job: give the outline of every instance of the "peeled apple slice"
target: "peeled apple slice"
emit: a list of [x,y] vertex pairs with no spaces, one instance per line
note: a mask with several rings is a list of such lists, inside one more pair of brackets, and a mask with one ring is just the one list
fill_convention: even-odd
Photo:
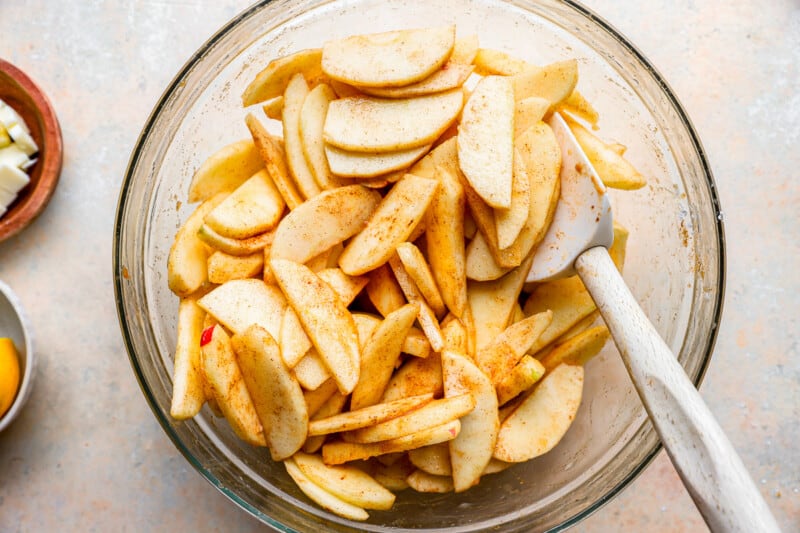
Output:
[[[457,117],[463,105],[463,93],[460,88],[445,92],[416,98],[400,99],[386,99],[367,97],[341,98],[330,103],[324,127],[324,138],[328,144],[347,150],[362,152],[389,152],[418,147],[431,143],[437,139]],[[510,198],[510,166],[509,168],[509,194]],[[509,144],[513,129],[509,133]],[[511,110],[513,115],[513,100]]]
[[424,29],[393,31],[364,35],[359,35],[327,42],[322,50],[322,70],[331,78],[357,86],[373,87],[377,86],[396,87],[410,84],[424,79],[443,65],[452,53],[455,40],[455,25],[450,25]]

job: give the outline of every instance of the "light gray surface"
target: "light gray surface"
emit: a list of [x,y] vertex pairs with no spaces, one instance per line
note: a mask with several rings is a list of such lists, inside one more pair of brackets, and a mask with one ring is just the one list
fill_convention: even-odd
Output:
[[[0,4],[0,55],[26,71],[47,91],[60,117],[65,143],[64,171],[57,192],[45,213],[21,235],[0,245],[0,278],[13,287],[25,306],[36,336],[40,365],[36,385],[27,408],[13,426],[0,435],[0,531],[99,530],[257,530],[258,525],[205,482],[178,453],[151,415],[130,369],[117,324],[111,277],[112,227],[119,185],[141,126],[167,83],[198,46],[249,2],[229,0],[96,2],[92,1],[2,0]],[[800,530],[800,349],[798,345],[800,238],[800,149],[800,6],[792,1],[718,3],[662,0],[646,3],[597,0],[586,4],[628,36],[665,76],[688,111],[704,143],[719,187],[727,230],[728,278],[725,309],[717,350],[701,392],[747,465],[785,532]],[[575,531],[699,531],[704,527],[664,453],[619,497],[577,527]]]

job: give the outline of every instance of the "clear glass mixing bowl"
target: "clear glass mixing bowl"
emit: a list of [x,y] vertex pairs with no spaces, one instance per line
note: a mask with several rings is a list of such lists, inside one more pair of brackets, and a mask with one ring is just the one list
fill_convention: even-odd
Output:
[[204,477],[243,509],[279,530],[398,531],[409,529],[460,531],[481,531],[492,528],[508,531],[560,530],[580,520],[614,496],[646,467],[659,449],[658,440],[613,345],[588,365],[584,401],[573,426],[558,447],[543,457],[484,478],[478,486],[462,494],[432,495],[404,491],[390,512],[371,511],[368,523],[354,523],[326,512],[309,502],[265,449],[252,448],[236,438],[223,420],[214,418],[206,409],[192,421],[178,423],[169,417],[173,349],[176,338],[177,299],[167,289],[166,260],[175,231],[193,208],[184,202],[192,174],[204,158],[222,145],[248,136],[240,96],[247,84],[272,58],[304,48],[318,47],[329,37],[456,22],[460,36],[477,32],[482,46],[504,50],[538,64],[577,56],[580,64],[579,90],[601,111],[601,135],[627,144],[629,158],[650,180],[645,189],[614,194],[615,217],[631,230],[625,278],[646,312],[694,382],[699,384],[711,356],[723,299],[724,257],[721,217],[715,187],[701,144],[685,113],[661,76],[627,40],[593,13],[572,1],[428,0],[285,0],[255,4],[220,30],[188,62],[171,83],[146,123],[134,152],[121,190],[115,230],[114,271],[119,318],[132,366],[152,410],[175,445]]

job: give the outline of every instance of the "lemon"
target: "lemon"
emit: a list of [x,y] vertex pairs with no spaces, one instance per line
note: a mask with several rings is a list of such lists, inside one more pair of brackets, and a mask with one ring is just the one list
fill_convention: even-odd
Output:
[[19,385],[20,375],[20,371],[17,353],[16,349],[11,339],[7,338],[0,338],[0,417],[3,416],[12,404],[16,396]]

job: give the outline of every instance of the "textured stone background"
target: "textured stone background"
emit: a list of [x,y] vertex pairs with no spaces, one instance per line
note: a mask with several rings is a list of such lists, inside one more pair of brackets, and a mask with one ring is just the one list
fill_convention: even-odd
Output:
[[[119,185],[133,144],[151,108],[174,73],[205,39],[248,4],[247,0],[150,0],[93,1],[1,0],[0,5],[0,55],[28,72],[50,94],[61,120],[66,147],[65,165],[59,188],[47,211],[19,237],[0,244],[0,278],[13,287],[25,305],[35,330],[41,365],[31,401],[21,418],[0,437],[0,531],[171,531],[258,530],[260,525],[215,491],[178,453],[151,415],[133,376],[118,331],[111,276],[112,227]],[[590,0],[587,5],[633,40],[668,80],[692,118],[708,152],[722,198],[727,233],[728,279],[724,317],[714,359],[701,390],[786,532],[800,530],[800,323],[800,229],[800,5],[794,0],[719,2]],[[704,525],[663,451],[643,475],[617,498],[572,530],[579,531],[703,531]]]

